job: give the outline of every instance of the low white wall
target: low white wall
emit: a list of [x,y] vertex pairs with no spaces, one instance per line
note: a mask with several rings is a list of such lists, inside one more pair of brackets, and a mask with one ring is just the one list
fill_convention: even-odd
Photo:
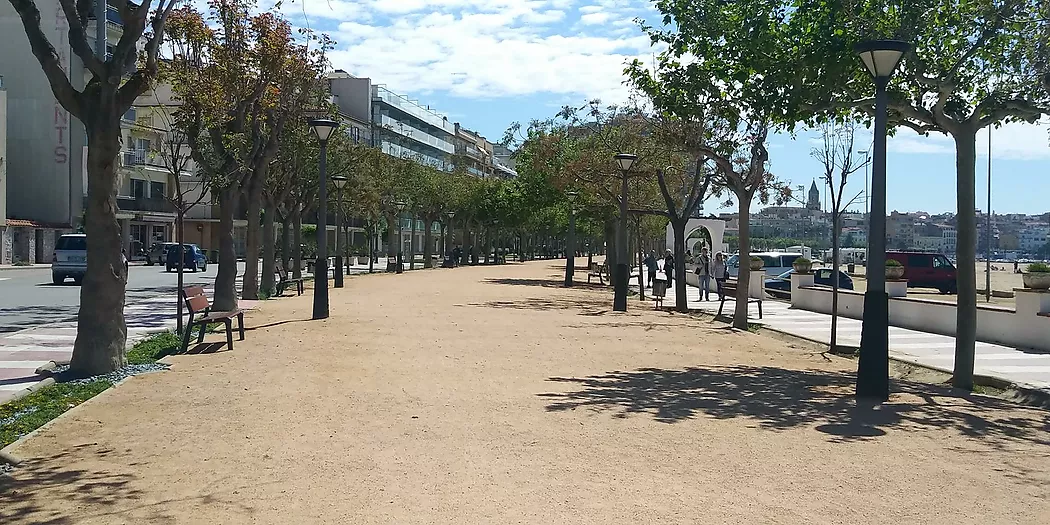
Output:
[[[1050,319],[1036,315],[1044,306],[1041,301],[1034,301],[1023,292],[1019,297],[1017,311],[1004,307],[978,306],[977,319],[977,340],[1013,347],[1050,351]],[[909,298],[890,298],[889,303],[889,321],[892,326],[955,337],[956,333],[956,305],[943,302]],[[827,314],[831,314],[832,292],[830,288],[819,286],[803,286],[792,292],[792,307]],[[863,319],[863,294],[850,291],[839,291],[839,314],[846,318]]]

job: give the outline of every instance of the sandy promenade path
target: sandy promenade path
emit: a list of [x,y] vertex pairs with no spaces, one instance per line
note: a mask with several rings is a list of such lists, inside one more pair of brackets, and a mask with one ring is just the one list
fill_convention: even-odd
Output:
[[0,483],[0,523],[407,524],[918,524],[1045,524],[1050,516],[1050,413],[978,396],[960,397],[938,387],[896,381],[892,401],[873,411],[856,408],[851,398],[853,360],[827,360],[813,350],[762,335],[731,332],[706,319],[656,312],[632,298],[629,314],[610,313],[611,290],[597,287],[559,288],[560,272],[551,261],[525,264],[354,277],[332,295],[332,318],[323,322],[309,321],[312,295],[266,302],[248,318],[249,336],[232,351],[174,357],[171,371],[133,378],[73,411],[13,451],[28,462]]

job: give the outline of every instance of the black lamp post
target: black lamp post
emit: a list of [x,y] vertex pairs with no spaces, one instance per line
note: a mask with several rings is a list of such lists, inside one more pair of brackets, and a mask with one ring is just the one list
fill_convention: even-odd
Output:
[[628,179],[629,173],[637,159],[637,155],[628,153],[619,153],[614,157],[621,171],[622,178],[621,183],[620,214],[617,235],[617,251],[616,264],[613,275],[614,289],[614,300],[613,311],[627,312],[627,301],[629,273],[627,224],[628,208]]
[[575,264],[574,260],[576,248],[575,245],[575,203],[579,193],[575,191],[569,191],[565,193],[569,203],[569,226],[566,250],[565,287],[573,287],[574,268]]
[[327,142],[333,131],[339,127],[339,122],[329,119],[310,119],[309,126],[320,142],[319,169],[319,205],[317,225],[317,257],[314,274],[315,280],[315,287],[313,307],[313,320],[329,318],[328,270],[327,265],[327,206],[326,154]]
[[338,175],[332,177],[332,181],[337,191],[337,200],[338,204],[336,230],[336,242],[335,271],[333,276],[335,288],[342,288],[344,284],[343,279],[343,253],[344,249],[343,234],[343,229],[344,219],[342,202],[343,192],[348,180],[346,176]]
[[856,393],[858,398],[882,401],[889,399],[888,342],[888,297],[885,284],[886,239],[886,168],[887,111],[888,101],[887,87],[891,77],[904,55],[910,48],[909,43],[893,40],[877,40],[859,43],[854,48],[876,83],[876,104],[873,148],[873,165],[871,185],[872,199],[869,217],[868,252],[866,269],[867,289],[865,296]]
[[403,267],[403,241],[402,218],[403,211],[407,205],[404,201],[395,201],[394,205],[397,211],[397,231],[398,243],[396,257],[396,267],[395,272],[398,274],[402,274],[404,270]]

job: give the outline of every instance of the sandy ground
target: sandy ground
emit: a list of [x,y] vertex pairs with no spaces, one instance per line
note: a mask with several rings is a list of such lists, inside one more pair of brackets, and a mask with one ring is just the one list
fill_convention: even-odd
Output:
[[559,272],[548,261],[529,264],[356,277],[333,293],[332,319],[309,322],[311,295],[268,302],[249,317],[248,340],[231,351],[175,357],[172,371],[134,378],[81,407],[13,450],[29,462],[0,484],[0,523],[76,523],[605,524],[614,523],[837,524],[916,523],[1045,524],[1050,512],[1050,414],[979,396],[958,397],[938,387],[896,381],[892,401],[874,410],[856,407],[850,397],[853,363],[762,335],[731,332],[706,319],[657,312],[632,300],[630,314],[610,313],[608,288],[558,288]]

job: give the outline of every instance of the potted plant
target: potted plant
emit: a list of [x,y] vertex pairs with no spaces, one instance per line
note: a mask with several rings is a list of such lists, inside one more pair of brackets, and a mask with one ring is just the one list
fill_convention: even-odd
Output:
[[757,271],[762,269],[764,262],[760,257],[756,256],[750,256],[750,269],[753,271]]
[[887,259],[885,265],[885,277],[888,279],[900,279],[904,277],[905,269],[901,262],[894,259]]
[[800,274],[807,274],[811,272],[813,263],[810,259],[803,257],[798,257],[792,264],[795,271]]
[[1022,273],[1023,284],[1025,288],[1040,290],[1045,290],[1050,289],[1050,265],[1043,263],[1030,263],[1025,272]]

